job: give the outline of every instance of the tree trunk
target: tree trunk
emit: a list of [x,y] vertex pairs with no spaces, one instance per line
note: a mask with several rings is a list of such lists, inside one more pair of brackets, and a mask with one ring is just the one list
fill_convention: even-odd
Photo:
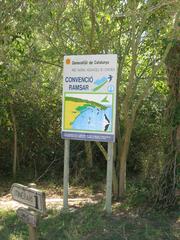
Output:
[[113,171],[112,186],[112,190],[114,198],[115,199],[119,198],[118,197],[118,177],[117,177],[115,165],[113,163]]
[[127,125],[126,131],[124,136],[124,140],[121,149],[119,161],[120,162],[119,177],[119,197],[122,197],[124,194],[126,190],[126,169],[127,159],[130,143],[131,136],[132,132],[132,123],[131,123]]
[[113,163],[113,170],[112,185],[112,190],[114,199],[118,199],[118,178],[116,168],[117,152],[118,148],[117,150],[117,144],[116,142],[112,145],[114,145],[114,148],[113,152],[114,150],[113,158],[114,156]]
[[[116,161],[114,161],[113,164],[112,182],[112,186],[113,196],[116,200],[118,197],[118,178],[116,173],[115,162]],[[100,150],[107,162],[108,157],[107,152],[106,150],[100,142],[96,142],[96,144]],[[116,157],[116,153],[115,148],[116,150],[115,143],[114,145],[114,160],[117,158]]]
[[13,133],[14,137],[13,148],[13,176],[14,180],[16,178],[17,170],[17,133],[16,120],[13,108],[13,106],[11,103],[10,108],[11,113],[13,128]]
[[85,142],[84,145],[85,143],[85,147],[86,159],[86,163],[89,168],[92,168],[93,166],[93,158],[92,151],[91,142]]

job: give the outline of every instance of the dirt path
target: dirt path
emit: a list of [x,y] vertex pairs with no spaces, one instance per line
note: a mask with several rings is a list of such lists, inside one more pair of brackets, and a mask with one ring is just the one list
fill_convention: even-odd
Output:
[[[15,210],[20,207],[24,205],[12,200],[4,200],[2,197],[0,200],[0,209],[9,210]],[[97,203],[98,201],[94,199],[88,198],[72,198],[70,199],[69,200],[69,206],[72,207],[79,207],[84,205],[88,203]],[[61,209],[63,206],[63,199],[61,198],[48,198],[47,197],[46,202],[47,209]]]
[[[69,206],[72,207],[79,207],[83,206],[88,203],[97,203],[101,198],[102,200],[102,195],[100,194],[98,195],[90,195],[90,197],[78,197],[72,198],[70,195],[69,202]],[[6,194],[5,196],[1,197],[0,198],[0,209],[7,210],[15,210],[20,207],[24,205],[12,200],[11,194]],[[58,197],[59,196],[53,196],[51,197],[47,197],[46,200],[46,205],[47,209],[61,209],[63,206],[63,200],[62,196]]]

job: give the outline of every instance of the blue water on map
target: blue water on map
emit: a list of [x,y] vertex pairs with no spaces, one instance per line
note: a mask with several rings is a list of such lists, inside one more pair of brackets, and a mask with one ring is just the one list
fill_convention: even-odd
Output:
[[112,131],[112,106],[107,106],[107,108],[106,110],[102,110],[96,107],[87,106],[83,111],[80,112],[80,113],[77,118],[76,118],[72,124],[72,128],[75,129],[84,130],[103,131],[109,132]]
[[96,85],[100,85],[104,83],[108,78],[104,76],[105,77],[101,77],[103,78],[97,80],[94,82]]

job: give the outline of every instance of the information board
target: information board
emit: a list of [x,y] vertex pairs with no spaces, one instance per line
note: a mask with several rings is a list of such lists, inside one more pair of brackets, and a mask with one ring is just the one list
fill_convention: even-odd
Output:
[[108,142],[115,142],[115,130],[116,108],[116,94],[117,72],[117,54],[103,54],[101,55],[82,55],[64,56],[64,63],[63,86],[62,126],[62,130],[61,134],[62,138],[67,139],[91,141]]

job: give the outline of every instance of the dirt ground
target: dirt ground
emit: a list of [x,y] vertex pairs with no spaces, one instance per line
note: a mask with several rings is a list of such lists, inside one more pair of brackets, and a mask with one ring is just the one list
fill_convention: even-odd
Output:
[[[73,207],[76,208],[81,207],[88,203],[96,203],[104,198],[103,193],[100,193],[92,194],[90,190],[81,188],[71,187],[69,190],[69,207]],[[45,191],[46,197],[46,205],[47,209],[61,209],[63,206],[63,190],[61,187],[53,186],[51,187],[42,185],[41,184],[40,189],[44,189],[42,190]],[[10,188],[6,186],[1,186],[0,191],[0,209],[9,210],[15,210],[20,207],[24,205],[13,200],[10,192]]]

